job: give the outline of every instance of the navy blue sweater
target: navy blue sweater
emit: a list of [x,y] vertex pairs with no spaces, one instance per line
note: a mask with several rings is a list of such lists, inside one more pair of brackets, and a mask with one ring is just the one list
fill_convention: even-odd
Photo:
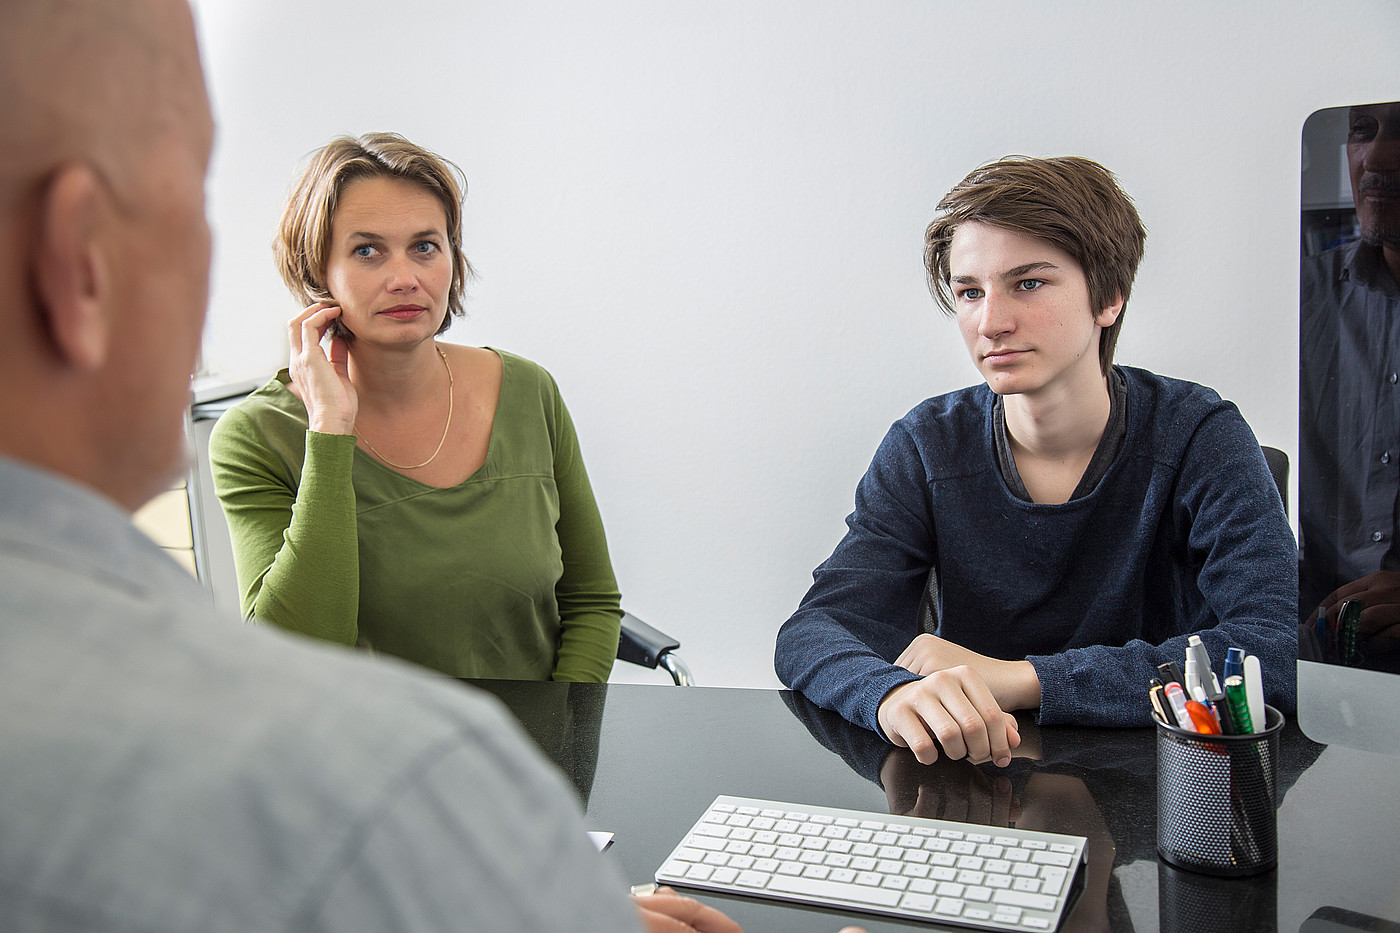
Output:
[[784,683],[857,724],[878,732],[877,707],[889,690],[917,676],[891,663],[919,632],[917,613],[930,568],[938,568],[937,635],[987,656],[1032,662],[1041,683],[1040,723],[1126,726],[1150,724],[1147,686],[1159,662],[1184,659],[1187,635],[1199,632],[1219,677],[1229,647],[1238,646],[1261,659],[1267,702],[1291,713],[1295,698],[1297,550],[1282,504],[1258,443],[1236,407],[1208,388],[1121,366],[1127,385],[1126,437],[1112,465],[1091,493],[1057,506],[1021,501],[1008,490],[994,455],[993,393],[983,385],[927,400],[890,428],[858,488],[846,536],[814,574],[814,584],[778,635],[774,667]]

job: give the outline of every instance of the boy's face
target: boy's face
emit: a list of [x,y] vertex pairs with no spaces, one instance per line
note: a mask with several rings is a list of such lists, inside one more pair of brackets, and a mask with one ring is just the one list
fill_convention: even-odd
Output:
[[1091,308],[1086,276],[1075,258],[1046,241],[982,223],[968,222],[958,226],[949,248],[950,280],[959,326],[973,363],[996,394],[1059,397],[1103,384],[1098,355],[1101,330],[1116,321],[1122,303],[1097,311]]

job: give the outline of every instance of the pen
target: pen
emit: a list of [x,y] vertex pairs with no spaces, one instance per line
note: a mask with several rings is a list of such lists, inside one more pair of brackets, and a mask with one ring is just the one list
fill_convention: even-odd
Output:
[[1149,700],[1157,719],[1168,726],[1177,720],[1171,710],[1169,702],[1166,698],[1164,685],[1154,678],[1149,689]]
[[1359,599],[1348,599],[1343,602],[1338,612],[1336,640],[1336,653],[1341,664],[1353,667],[1355,660],[1357,636],[1361,615],[1365,604]]
[[1184,682],[1180,666],[1173,661],[1169,661],[1158,665],[1157,668],[1159,677],[1164,687],[1172,683],[1181,684],[1184,688]]
[[1178,725],[1181,729],[1189,731],[1198,731],[1193,724],[1187,706],[1187,701],[1183,687],[1177,681],[1165,685],[1164,691]]
[[1221,735],[1221,730],[1215,719],[1202,703],[1196,700],[1187,700],[1185,704],[1187,712],[1193,725],[1193,731],[1203,734],[1212,735]]
[[1206,699],[1212,687],[1218,690],[1218,683],[1213,683],[1214,676],[1211,670],[1209,656],[1203,643],[1198,635],[1193,634],[1188,639],[1186,655],[1185,685],[1190,696],[1200,702]]
[[1231,676],[1244,674],[1243,668],[1245,652],[1242,648],[1232,647],[1228,649],[1227,657],[1224,666],[1224,677],[1228,680]]
[[1240,734],[1241,730],[1238,723],[1233,714],[1234,712],[1227,700],[1225,693],[1217,689],[1213,692],[1208,690],[1209,708],[1214,712],[1220,727],[1221,734],[1228,735]]
[[1226,704],[1235,728],[1232,734],[1250,734],[1256,731],[1253,725],[1244,679],[1240,674],[1226,676],[1225,688]]

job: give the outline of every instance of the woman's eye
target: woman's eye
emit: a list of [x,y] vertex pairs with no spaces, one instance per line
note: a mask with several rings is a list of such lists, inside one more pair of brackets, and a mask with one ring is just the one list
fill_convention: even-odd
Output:
[[353,249],[352,254],[359,258],[370,258],[375,255],[375,248],[367,244],[362,244]]
[[429,241],[422,241],[414,245],[414,251],[421,254],[429,255],[438,251],[439,247],[435,242]]

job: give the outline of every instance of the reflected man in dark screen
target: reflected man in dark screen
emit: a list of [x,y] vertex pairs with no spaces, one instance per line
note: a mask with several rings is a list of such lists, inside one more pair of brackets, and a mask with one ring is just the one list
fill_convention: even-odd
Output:
[[[1300,515],[1302,551],[1300,609],[1305,622],[1300,632],[1300,656],[1321,660],[1341,660],[1328,645],[1342,601],[1354,598],[1365,603],[1360,625],[1361,664],[1393,668],[1400,659],[1400,550],[1396,538],[1400,525],[1400,102],[1350,107],[1345,146],[1359,239],[1303,261],[1300,344]],[[1316,623],[1321,608],[1328,623]]]

